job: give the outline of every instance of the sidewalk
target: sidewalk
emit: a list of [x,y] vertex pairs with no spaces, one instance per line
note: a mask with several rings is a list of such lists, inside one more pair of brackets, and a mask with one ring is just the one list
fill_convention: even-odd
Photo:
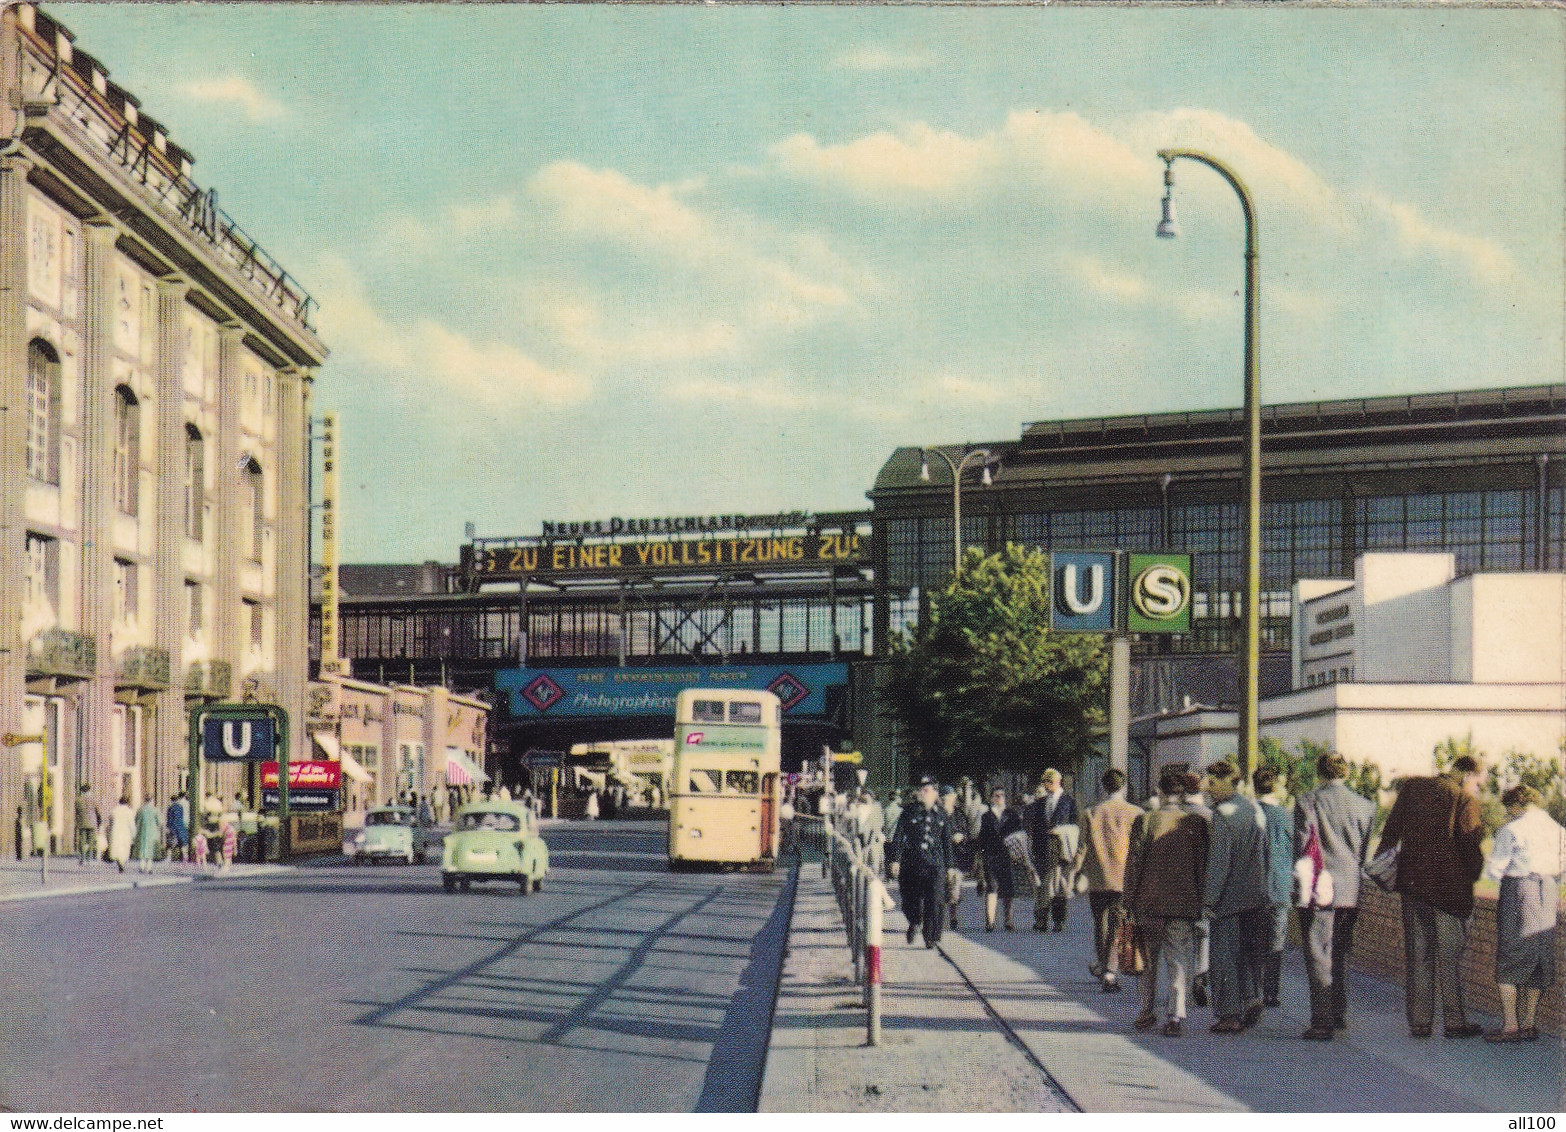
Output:
[[883,946],[883,1033],[880,1047],[867,1048],[865,1013],[830,882],[821,879],[819,863],[807,860],[801,871],[758,1109],[763,1112],[1071,1112],[1073,1108],[1054,1092],[1029,1056],[1001,1031],[941,953],[905,943],[901,914],[887,912]]
[[[0,903],[60,896],[81,895],[192,883],[198,879],[219,880],[216,870],[210,867],[202,874],[193,865],[170,862],[155,862],[150,874],[142,874],[133,860],[122,874],[114,864],[95,860],[82,865],[73,857],[50,857],[48,864],[48,884],[41,883],[40,858],[0,861]],[[236,863],[221,879],[230,880],[293,871],[294,865]]]
[[[960,908],[961,931],[945,933],[941,949],[978,989],[1080,1110],[1092,1112],[1173,1111],[1558,1111],[1563,1107],[1562,1044],[1549,1038],[1523,1045],[1493,1046],[1479,1040],[1414,1039],[1408,1036],[1400,987],[1354,971],[1349,975],[1350,1031],[1330,1044],[1298,1039],[1308,1020],[1308,993],[1299,951],[1286,958],[1281,1010],[1269,1011],[1257,1028],[1235,1038],[1210,1035],[1211,1011],[1193,1009],[1181,1039],[1135,1033],[1130,1025],[1138,1006],[1134,979],[1120,995],[1104,995],[1086,969],[1093,953],[1086,898],[1075,899],[1064,934],[1032,932],[1031,905],[1017,904],[1019,931],[984,933],[977,894],[969,887]],[[773,1033],[778,1070],[794,1079],[773,1084],[774,1064],[770,1058],[762,1107],[827,1110],[870,1107],[851,1098],[886,1077],[938,1082],[945,1090],[977,1095],[960,1103],[922,1103],[906,1091],[877,1106],[889,1110],[959,1107],[1017,1110],[1037,1107],[1011,1098],[972,1041],[952,1042],[956,1030],[999,1032],[951,969],[920,999],[921,973],[935,978],[934,953],[904,947],[900,912],[888,913],[884,969],[888,988],[899,985],[898,997],[887,994],[886,1029],[905,1044],[863,1050],[863,1012],[825,1008],[856,997],[851,987],[826,981],[850,973],[842,931],[827,885],[807,865],[796,910],[795,940],[836,964],[801,962],[792,942]],[[834,1039],[805,1041],[813,1027],[838,1026]],[[892,1070],[878,1063],[894,1054],[900,1063]]]

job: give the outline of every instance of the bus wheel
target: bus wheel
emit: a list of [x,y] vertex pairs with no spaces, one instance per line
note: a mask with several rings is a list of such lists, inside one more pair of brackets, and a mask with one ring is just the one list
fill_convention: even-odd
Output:
[[443,887],[446,892],[452,892],[456,887],[456,878],[448,876],[442,878]]
[[532,879],[526,874],[522,874],[518,879],[520,893],[523,897],[529,895],[532,890]]
[[461,891],[465,893],[470,891],[471,883],[469,879],[464,878],[459,881]]

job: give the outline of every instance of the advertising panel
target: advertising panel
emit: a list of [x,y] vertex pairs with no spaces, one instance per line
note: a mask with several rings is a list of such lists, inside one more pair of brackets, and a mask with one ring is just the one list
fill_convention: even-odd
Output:
[[1059,551],[1051,553],[1051,628],[1064,632],[1112,632],[1115,628],[1116,597],[1115,588],[1115,554],[1111,552],[1081,551]]
[[[292,802],[293,792],[300,789],[335,790],[340,789],[341,775],[341,763],[334,761],[291,761],[289,765],[289,788]],[[261,765],[261,787],[275,789],[278,784],[278,762],[265,760]]]
[[594,543],[560,542],[471,549],[470,574],[479,582],[570,576],[578,577],[707,572],[720,568],[815,567],[856,565],[869,562],[869,536],[850,532],[739,536]]
[[707,725],[683,725],[677,729],[677,747],[688,752],[694,749],[713,748],[724,750],[746,750],[765,751],[766,733],[761,728],[711,724]]
[[749,666],[735,665],[674,667],[509,669],[496,673],[495,688],[509,695],[512,718],[673,715],[676,694],[690,688],[769,690],[779,697],[786,717],[818,717],[826,714],[826,689],[847,684],[847,666],[841,663],[785,666]]
[[1148,554],[1134,553],[1129,555],[1127,630],[1136,633],[1181,633],[1189,631],[1191,599],[1191,560],[1188,554]]

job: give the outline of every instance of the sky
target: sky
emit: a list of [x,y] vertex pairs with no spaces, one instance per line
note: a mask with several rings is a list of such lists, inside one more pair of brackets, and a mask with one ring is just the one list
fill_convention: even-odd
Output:
[[345,561],[454,561],[467,521],[483,536],[538,534],[541,520],[855,509],[896,446],[1011,440],[1032,420],[1236,406],[1241,400],[1243,225],[1234,193],[1212,172],[1187,161],[1174,166],[1181,239],[1156,240],[1165,147],[1198,147],[1231,164],[1252,189],[1259,221],[1261,385],[1269,403],[1562,381],[1566,16],[1549,10],[1049,7],[204,5],[58,5],[48,7],[196,160],[195,178],[320,301],[319,331],[333,354],[317,375],[314,407],[343,417],[342,535]]

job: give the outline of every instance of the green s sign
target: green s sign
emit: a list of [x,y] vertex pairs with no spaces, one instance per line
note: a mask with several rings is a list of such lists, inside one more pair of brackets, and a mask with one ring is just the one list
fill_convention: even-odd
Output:
[[1128,576],[1127,631],[1146,633],[1181,633],[1189,631],[1191,595],[1191,558],[1185,554],[1133,554],[1128,555]]

